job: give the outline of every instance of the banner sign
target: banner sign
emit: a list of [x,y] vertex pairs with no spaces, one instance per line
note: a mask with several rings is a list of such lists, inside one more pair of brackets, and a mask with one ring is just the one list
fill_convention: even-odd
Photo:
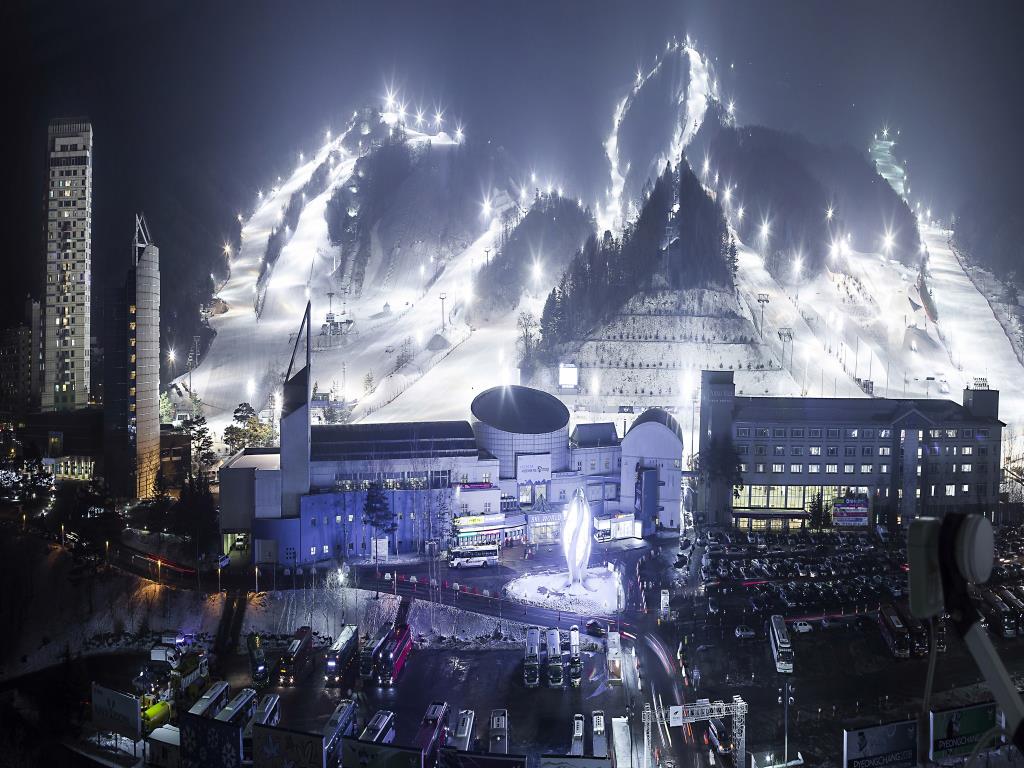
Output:
[[913,719],[857,729],[844,729],[843,762],[844,768],[917,768],[917,723]]
[[944,758],[969,755],[982,736],[997,725],[997,705],[993,702],[985,704],[947,710],[930,712],[931,747],[929,757],[933,760]]
[[518,454],[516,458],[516,479],[519,484],[550,482],[551,476],[551,458],[550,453],[539,453],[537,454]]

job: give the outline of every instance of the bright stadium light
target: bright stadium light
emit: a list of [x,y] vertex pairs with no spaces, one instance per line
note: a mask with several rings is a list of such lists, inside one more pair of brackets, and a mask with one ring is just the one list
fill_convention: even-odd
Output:
[[743,205],[738,206],[737,215],[739,221],[742,221],[744,217],[745,210]]
[[223,252],[226,257],[230,257],[232,252],[230,244],[224,244],[223,247]]
[[462,143],[464,136],[464,131],[461,125],[456,127],[455,138],[457,143]]
[[443,112],[439,110],[435,112],[434,119],[434,126],[439,129],[440,129],[443,124]]
[[481,204],[482,211],[482,215],[486,218],[490,218],[492,213],[492,205],[491,200],[487,196]]
[[326,141],[330,141],[331,137],[331,131],[330,129],[326,129],[325,134],[325,139]]
[[731,202],[732,192],[730,187],[726,187],[725,191],[723,196],[726,203]]
[[422,127],[424,120],[424,116],[423,111],[418,109],[415,116],[415,123],[417,127]]
[[542,266],[539,260],[535,260],[532,267],[532,274],[534,281],[539,281],[542,276]]
[[760,230],[760,234],[761,238],[765,239],[769,236],[770,232],[770,223],[765,219],[762,223]]
[[829,222],[830,221],[832,220],[834,215],[834,210],[833,208],[830,204],[826,211],[826,218]]
[[395,94],[390,88],[386,89],[385,100],[386,106],[389,110],[392,109],[395,103]]
[[892,233],[887,231],[883,237],[883,248],[887,254],[891,253],[894,245],[894,237]]
[[176,353],[173,348],[169,348],[167,352],[167,358],[169,363],[173,365],[176,360]]
[[589,562],[592,544],[592,520],[591,511],[582,489],[577,488],[568,506],[562,533],[562,544],[568,570],[570,585],[581,584]]
[[251,399],[255,392],[255,384],[253,379],[249,378],[246,385],[246,392],[247,396]]

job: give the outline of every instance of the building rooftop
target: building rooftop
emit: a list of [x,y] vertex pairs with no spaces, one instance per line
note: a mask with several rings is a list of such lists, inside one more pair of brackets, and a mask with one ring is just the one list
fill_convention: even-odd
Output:
[[335,425],[315,425],[311,427],[311,461],[375,460],[408,458],[479,457],[478,447],[470,424],[465,421],[434,421],[430,422],[405,422]]
[[571,436],[571,442],[574,447],[584,448],[616,446],[620,442],[613,423],[607,422],[593,423],[577,424]]
[[954,401],[942,399],[824,398],[749,397],[735,397],[733,420],[754,422],[793,421],[834,423],[849,423],[858,422],[891,424],[905,418],[938,425],[955,422],[1000,425],[1001,421],[978,416]]
[[633,423],[628,430],[627,435],[640,425],[647,423],[656,423],[664,425],[674,433],[681,443],[684,443],[683,433],[678,422],[673,415],[662,409],[657,407],[645,410]]
[[224,468],[239,469],[280,470],[280,453],[278,449],[247,449],[230,459],[224,464]]
[[473,417],[483,423],[506,432],[521,434],[543,434],[553,432],[566,427],[569,421],[569,411],[559,399],[544,391],[517,385],[505,385],[486,390],[472,400],[471,409]]

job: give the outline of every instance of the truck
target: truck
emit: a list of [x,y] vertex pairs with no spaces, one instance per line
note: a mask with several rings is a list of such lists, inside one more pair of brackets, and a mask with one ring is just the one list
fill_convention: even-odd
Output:
[[144,702],[145,707],[141,714],[141,718],[143,733],[148,735],[158,728],[169,723],[175,713],[171,702],[164,700],[153,700],[153,697],[145,697],[153,703]]
[[608,758],[608,739],[605,724],[605,716],[603,710],[596,710],[592,712],[592,726],[593,746],[592,753],[595,758]]
[[267,686],[270,681],[269,669],[266,660],[265,650],[261,636],[257,633],[252,633],[247,636],[247,647],[249,658],[251,678],[254,686],[260,688]]
[[580,651],[580,633],[578,625],[573,625],[570,629],[570,646],[569,677],[571,686],[575,688],[580,687],[583,674],[583,664]]
[[198,699],[203,690],[207,687],[209,679],[209,660],[204,650],[196,649],[185,654],[181,659],[177,668],[170,672],[170,685],[171,693],[180,708],[185,708]]
[[181,654],[176,646],[163,644],[157,644],[152,647],[150,653],[150,662],[164,662],[172,669],[176,669],[180,662]]

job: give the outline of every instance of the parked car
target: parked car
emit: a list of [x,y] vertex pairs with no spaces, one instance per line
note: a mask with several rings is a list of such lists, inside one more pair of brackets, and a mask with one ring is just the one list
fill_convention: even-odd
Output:
[[753,629],[745,625],[739,625],[735,627],[734,634],[737,639],[750,639],[756,637]]
[[809,622],[801,620],[794,623],[793,626],[794,630],[799,633],[806,633],[811,632],[813,628]]
[[606,629],[602,623],[595,619],[591,619],[585,624],[586,634],[597,637],[603,637],[606,633]]

